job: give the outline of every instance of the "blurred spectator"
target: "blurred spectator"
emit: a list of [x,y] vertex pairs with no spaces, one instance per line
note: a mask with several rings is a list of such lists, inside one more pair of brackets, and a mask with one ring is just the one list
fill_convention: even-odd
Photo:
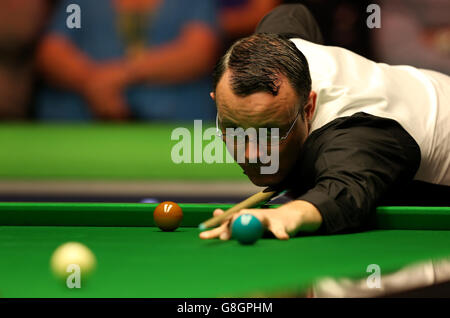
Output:
[[269,12],[278,5],[282,3],[282,0],[219,0],[220,16],[220,24],[225,37],[230,41],[242,37],[247,36],[253,33],[258,22]]
[[34,79],[33,64],[32,60],[35,46],[43,28],[46,17],[51,5],[50,1],[46,0],[2,0],[0,3],[0,118],[5,119],[18,119],[26,117],[29,111],[28,106],[31,101],[31,98]]
[[[213,1],[191,0],[64,0],[57,10],[48,34],[40,46],[37,58],[38,65],[48,80],[52,84],[42,90],[37,103],[36,116],[41,119],[73,119],[82,120],[94,118],[120,120],[125,118],[175,120],[200,119],[214,119],[215,110],[209,97],[210,83],[209,73],[217,58],[218,41],[216,24],[217,11]],[[81,9],[81,29],[69,29],[66,25],[67,17],[71,14],[66,12],[66,7],[72,3],[78,4]]]
[[372,44],[370,36],[370,29],[367,27],[366,20],[369,14],[366,11],[368,5],[378,1],[372,0],[360,0],[356,1],[352,0],[284,0],[283,3],[302,3],[311,11],[319,26],[323,36],[325,45],[343,47],[368,58],[373,58],[373,53]]
[[405,64],[423,68],[431,69],[445,73],[450,75],[450,0],[383,0],[380,1],[381,11],[381,28],[373,30],[377,57],[380,61],[390,64]]

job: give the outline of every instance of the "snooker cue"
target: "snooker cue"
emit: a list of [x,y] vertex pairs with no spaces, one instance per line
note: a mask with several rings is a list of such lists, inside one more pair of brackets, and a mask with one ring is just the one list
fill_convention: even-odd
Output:
[[204,222],[199,225],[199,228],[201,231],[218,226],[225,220],[234,214],[238,212],[243,209],[250,208],[260,203],[266,202],[273,197],[279,193],[278,191],[274,191],[266,189],[255,194],[246,199],[227,210],[222,214],[215,217],[211,218]]

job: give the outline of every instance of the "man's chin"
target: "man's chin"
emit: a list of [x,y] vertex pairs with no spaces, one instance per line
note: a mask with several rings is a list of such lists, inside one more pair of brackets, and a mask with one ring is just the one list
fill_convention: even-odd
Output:
[[252,174],[244,172],[248,177],[253,184],[257,186],[264,187],[274,186],[280,183],[282,178],[276,174]]

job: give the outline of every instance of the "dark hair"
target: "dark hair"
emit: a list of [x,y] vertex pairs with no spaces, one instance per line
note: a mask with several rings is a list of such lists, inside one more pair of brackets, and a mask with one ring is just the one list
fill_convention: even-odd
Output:
[[305,57],[291,40],[281,35],[265,33],[259,33],[239,40],[234,43],[222,57],[216,65],[213,74],[213,87],[215,92],[218,83],[226,70],[231,70],[231,88],[236,95],[244,97],[257,92],[268,92],[275,96],[278,94],[279,89],[280,75],[284,75],[301,99],[302,105],[307,101],[311,88],[311,80],[308,63]]

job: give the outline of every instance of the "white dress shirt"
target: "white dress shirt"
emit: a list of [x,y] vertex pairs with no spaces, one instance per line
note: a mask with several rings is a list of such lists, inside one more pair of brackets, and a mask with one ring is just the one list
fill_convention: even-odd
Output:
[[440,73],[428,70],[415,68],[410,66],[394,66],[374,62],[343,48],[319,45],[300,39],[290,39],[305,56],[309,64],[312,81],[312,90],[317,93],[317,99],[316,110],[311,123],[312,131],[321,127],[339,117],[350,116],[358,112],[363,112],[376,116],[388,118],[395,120],[415,139],[421,150],[421,165],[415,176],[415,180],[450,186],[450,77]]

